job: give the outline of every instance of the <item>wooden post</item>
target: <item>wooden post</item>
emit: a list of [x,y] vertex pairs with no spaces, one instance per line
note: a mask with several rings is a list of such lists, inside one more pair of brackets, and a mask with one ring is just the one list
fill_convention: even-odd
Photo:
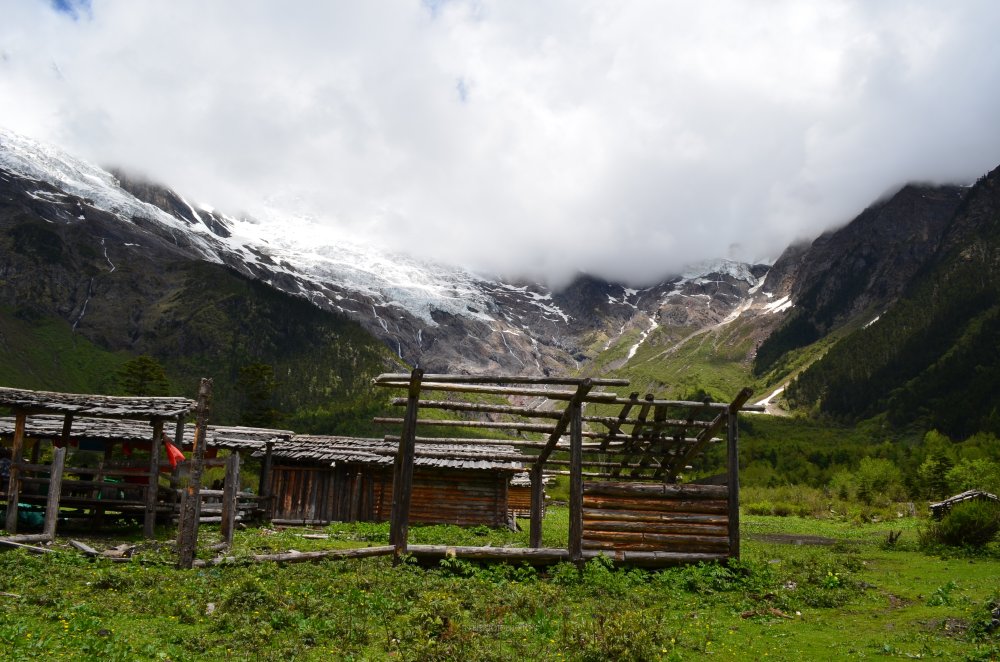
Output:
[[12,444],[11,460],[7,498],[6,529],[8,535],[14,535],[17,530],[17,522],[18,504],[20,493],[20,470],[19,465],[23,459],[23,449],[25,432],[26,416],[25,411],[15,411],[15,429]]
[[531,502],[530,521],[530,546],[533,548],[540,548],[542,540],[542,524],[544,505],[544,492],[542,466],[541,464],[534,464],[530,471]]
[[264,518],[270,520],[273,515],[273,509],[271,489],[272,457],[274,442],[269,440],[265,445],[265,455],[263,459],[258,489],[258,494],[262,497],[265,511]]
[[54,456],[51,466],[46,510],[43,529],[43,533],[50,540],[54,538],[56,530],[61,494],[62,481],[66,451],[66,447],[54,449]]
[[573,400],[570,405],[571,411],[570,434],[570,471],[569,504],[570,513],[569,522],[569,538],[568,549],[571,562],[581,563],[583,558],[582,550],[583,522],[582,431],[582,403]]
[[222,501],[221,533],[223,541],[228,545],[232,545],[237,511],[237,504],[240,482],[240,453],[234,453],[227,458],[226,463],[225,478]]
[[144,537],[151,540],[155,535],[155,524],[158,495],[160,446],[162,445],[163,425],[163,419],[155,418],[152,422],[153,431],[150,449],[149,469],[150,473],[147,488],[146,497],[144,527]]
[[738,436],[738,409],[731,407],[727,410],[728,425],[727,456],[728,511],[729,547],[729,557],[738,560],[740,556],[739,471]]
[[212,387],[212,378],[203,378],[200,383],[196,411],[196,424],[191,472],[188,485],[184,488],[178,533],[178,568],[192,569],[197,545],[197,534],[199,514],[198,509],[204,461],[207,429],[211,403]]
[[394,559],[397,564],[402,556],[406,552],[409,513],[412,490],[413,469],[415,452],[416,424],[421,383],[423,372],[419,367],[411,372],[408,394],[407,407],[400,439],[399,447],[394,465],[393,482],[393,496],[390,520],[390,544],[394,546]]

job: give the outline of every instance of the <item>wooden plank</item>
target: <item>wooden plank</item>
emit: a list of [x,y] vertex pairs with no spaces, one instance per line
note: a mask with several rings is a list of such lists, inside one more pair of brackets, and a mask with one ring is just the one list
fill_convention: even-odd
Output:
[[20,471],[18,466],[23,460],[23,451],[26,415],[24,411],[15,411],[15,429],[12,441],[11,460],[7,498],[6,527],[7,534],[15,534],[17,530],[18,505],[20,493]]
[[71,546],[82,552],[86,555],[91,557],[95,557],[99,555],[99,552],[95,549],[84,543],[80,541],[74,540],[70,540],[69,543]]
[[65,462],[66,447],[54,449],[53,459],[50,472],[50,477],[45,516],[43,527],[43,532],[50,540],[54,538],[56,530],[59,511],[62,483],[63,470]]

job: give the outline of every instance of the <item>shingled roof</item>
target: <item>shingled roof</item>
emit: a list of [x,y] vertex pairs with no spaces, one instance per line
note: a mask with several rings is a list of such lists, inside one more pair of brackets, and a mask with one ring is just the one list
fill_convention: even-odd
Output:
[[[354,463],[392,467],[398,450],[398,442],[381,439],[332,436],[296,435],[290,440],[276,443],[272,451],[272,458],[300,462],[335,463]],[[422,467],[487,470],[521,472],[532,459],[511,446],[501,445],[422,444],[416,451],[415,465]],[[262,457],[263,451],[257,451],[253,457]]]
[[[149,421],[139,420],[73,417],[70,438],[122,442],[148,442],[151,436],[151,426]],[[279,430],[234,426],[208,426],[208,446],[239,451],[263,449],[268,442],[279,442],[290,439],[294,433],[288,430]],[[53,415],[28,416],[25,423],[25,434],[29,437],[58,439],[62,436],[64,417]],[[11,417],[0,417],[0,435],[7,436],[14,434],[15,419]],[[184,446],[189,448],[193,445],[195,426],[187,423],[184,429]],[[173,440],[172,430],[166,430],[167,436]]]
[[50,414],[148,420],[158,418],[175,418],[185,415],[196,406],[195,401],[181,397],[133,397],[71,394],[0,387],[0,405],[34,414]]

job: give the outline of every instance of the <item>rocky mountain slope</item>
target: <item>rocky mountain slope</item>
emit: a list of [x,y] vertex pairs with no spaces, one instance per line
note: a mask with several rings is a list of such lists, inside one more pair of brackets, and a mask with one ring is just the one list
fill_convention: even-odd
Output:
[[[346,315],[381,340],[403,361],[436,371],[550,374],[571,372],[615,343],[639,335],[630,345],[639,346],[660,326],[695,328],[715,324],[745,306],[768,267],[721,261],[666,278],[662,283],[640,290],[584,276],[557,293],[541,285],[482,276],[458,268],[420,262],[402,255],[389,255],[336,239],[328,230],[297,217],[264,221],[227,215],[207,207],[195,205],[168,188],[118,172],[110,173],[52,147],[0,130],[0,186],[10,206],[20,205],[21,213],[76,234],[85,234],[98,240],[104,260],[100,282],[113,283],[123,264],[164,256],[223,265],[240,274],[307,301],[321,309]],[[79,332],[110,347],[127,347],[138,339],[136,325],[113,332],[84,311],[98,296],[116,304],[138,300],[110,289],[92,289],[96,271],[74,279],[66,269],[54,310]],[[140,313],[121,311],[123,320]],[[19,297],[36,298],[34,294],[19,292]]]
[[[167,187],[89,165],[55,148],[0,130],[0,344],[31,320],[58,320],[74,343],[89,343],[99,351],[172,357],[177,374],[199,375],[215,369],[233,384],[241,365],[258,361],[273,366],[292,409],[313,410],[318,418],[335,414],[322,408],[342,389],[363,400],[365,376],[394,361],[440,372],[563,374],[579,371],[630,377],[634,387],[679,395],[706,392],[722,400],[748,382],[771,401],[785,384],[792,404],[854,418],[891,410],[898,421],[914,411],[920,398],[933,396],[958,368],[976,372],[980,393],[997,391],[990,362],[996,273],[997,172],[972,187],[910,185],[871,206],[851,222],[808,243],[789,247],[772,267],[721,260],[694,266],[641,289],[582,275],[562,291],[384,253],[346,242],[306,219],[287,217],[261,220],[226,214],[191,202]],[[311,355],[324,356],[322,363],[306,367]],[[36,374],[59,374],[56,366]],[[236,394],[223,395],[236,408]],[[996,402],[979,403],[993,412]]]

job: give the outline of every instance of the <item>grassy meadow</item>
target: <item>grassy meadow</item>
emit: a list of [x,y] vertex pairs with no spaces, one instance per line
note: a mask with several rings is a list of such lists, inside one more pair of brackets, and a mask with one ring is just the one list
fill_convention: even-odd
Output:
[[[169,529],[154,543],[136,539],[137,551],[129,563],[87,559],[60,540],[51,554],[32,555],[20,550],[0,552],[0,658],[7,660],[447,660],[759,660],[924,658],[994,660],[1000,656],[1000,633],[991,623],[1000,604],[1000,545],[996,542],[976,552],[921,549],[918,536],[928,521],[907,514],[865,519],[828,511],[814,516],[743,515],[743,558],[727,567],[712,564],[653,571],[614,568],[610,562],[590,561],[581,571],[568,563],[538,570],[525,566],[481,566],[455,559],[427,568],[411,562],[395,567],[388,558],[291,564],[237,562],[193,571],[176,571]],[[319,529],[250,528],[238,532],[232,553],[238,558],[265,551],[309,550],[387,544],[387,524],[335,524]],[[527,533],[439,526],[413,526],[410,540],[465,545],[527,545]],[[545,520],[545,545],[565,545],[567,511],[553,506]],[[218,529],[202,528],[200,558],[211,558]],[[100,549],[122,540],[83,538]],[[756,494],[754,501],[781,502],[782,495]],[[902,532],[895,544],[888,543],[890,531]]]

